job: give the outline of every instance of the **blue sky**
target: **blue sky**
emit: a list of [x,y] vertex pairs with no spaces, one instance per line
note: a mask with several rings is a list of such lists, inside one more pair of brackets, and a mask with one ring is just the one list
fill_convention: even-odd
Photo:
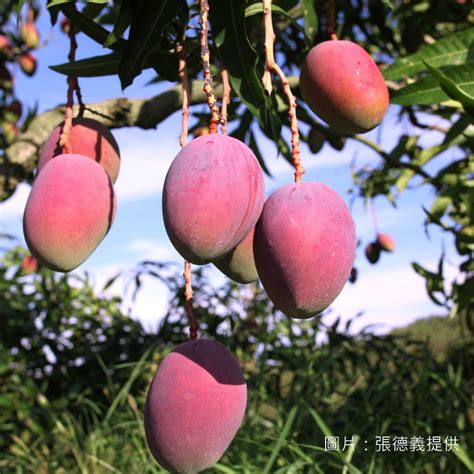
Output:
[[[377,198],[374,203],[380,232],[388,232],[396,240],[396,251],[392,254],[384,253],[378,265],[369,265],[363,254],[364,247],[375,235],[372,219],[360,199],[353,203],[352,210],[358,237],[363,241],[357,252],[356,264],[360,277],[355,285],[347,284],[325,318],[328,324],[339,314],[345,320],[364,310],[363,314],[354,325],[354,331],[369,324],[376,324],[379,332],[405,324],[419,317],[443,313],[442,309],[432,304],[425,291],[423,279],[412,270],[410,262],[415,261],[428,268],[435,270],[442,246],[454,256],[450,239],[430,227],[430,241],[424,233],[422,205],[429,206],[434,194],[426,186],[404,192],[397,202],[396,210],[384,198]],[[76,272],[88,271],[94,275],[98,288],[109,277],[118,271],[130,268],[143,259],[182,261],[167,239],[161,215],[161,189],[167,169],[179,149],[181,114],[177,112],[155,130],[123,129],[113,131],[121,149],[122,167],[116,186],[118,205],[117,217],[110,232],[96,251]],[[52,30],[47,16],[44,12],[39,22],[42,38],[47,44],[35,53],[38,58],[38,71],[32,79],[16,71],[16,90],[19,97],[30,106],[38,104],[39,113],[66,101],[66,78],[50,70],[48,66],[66,62],[68,44],[58,25]],[[351,186],[350,164],[374,166],[379,158],[368,147],[350,140],[342,152],[337,152],[326,144],[318,155],[312,155],[304,144],[301,156],[306,172],[305,181],[321,181],[331,186],[350,202],[348,190]],[[173,85],[169,83],[150,86],[145,85],[154,76],[147,70],[123,93],[117,77],[80,79],[84,100],[89,103],[125,95],[134,98],[153,96]],[[132,311],[132,316],[138,318],[151,329],[163,314],[167,299],[166,291],[157,281],[147,281]],[[29,190],[28,185],[21,185],[12,198],[0,206],[0,231],[14,234],[23,239],[21,224],[23,210]],[[278,158],[274,145],[260,136],[261,150],[274,177],[266,180],[266,194],[293,180],[293,170],[283,158]],[[399,134],[406,131],[407,125],[397,123],[396,110],[391,107],[382,127],[368,133],[367,137],[380,143],[385,150],[395,146]],[[79,45],[78,58],[108,53],[82,35],[78,36]],[[211,266],[207,266],[215,283],[222,282],[224,277]],[[436,143],[439,139],[435,132],[422,137],[425,143]],[[434,166],[451,159],[456,151],[438,159]],[[455,267],[448,265],[447,270],[450,277],[455,277]],[[123,289],[117,284],[111,291],[119,292]]]

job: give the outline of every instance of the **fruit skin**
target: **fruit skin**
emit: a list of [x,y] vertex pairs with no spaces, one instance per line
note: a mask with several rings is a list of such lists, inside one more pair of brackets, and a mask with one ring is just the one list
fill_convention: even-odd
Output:
[[364,49],[352,42],[341,40],[333,40],[320,43],[310,50],[302,66],[300,78],[300,89],[303,99],[314,112],[335,130],[344,134],[350,134],[367,132],[379,124],[387,111],[389,100],[388,90],[381,72],[373,60]]
[[354,263],[356,244],[355,226],[348,208],[343,199],[332,189],[323,183],[313,182],[288,184],[274,192],[267,200],[255,230],[254,243],[254,254],[257,271],[264,288],[275,306],[288,316],[294,318],[309,318],[319,313],[329,306],[340,292],[347,281]]
[[[104,125],[94,119],[79,117],[73,119],[73,126],[69,133],[69,144],[71,148],[71,153],[83,155],[93,159],[101,165],[109,175],[113,183],[116,183],[120,168],[120,156],[118,144],[109,129]],[[44,145],[38,165],[38,173],[43,168],[45,164],[54,157],[62,153],[61,147],[58,144],[64,123],[64,121],[54,129]]]
[[21,54],[18,61],[21,69],[25,74],[31,77],[35,74],[37,67],[37,61],[34,55],[28,52],[24,52],[26,53]]
[[32,256],[30,255],[25,255],[22,260],[21,266],[22,272],[25,276],[26,275],[37,272],[40,266],[38,260]]
[[380,257],[380,247],[377,242],[377,241],[374,242],[370,243],[366,246],[365,253],[366,256],[368,260],[371,264],[376,264]]
[[244,284],[250,283],[258,280],[258,275],[255,264],[253,250],[254,229],[252,229],[245,239],[226,256],[214,262],[214,265],[222,272],[231,279],[239,283]]
[[172,243],[182,257],[194,264],[210,263],[225,256],[245,238],[254,226],[262,210],[264,198],[264,179],[258,162],[250,148],[238,140],[228,136],[214,134],[196,138],[182,149],[171,164],[164,183],[162,205],[165,228]]
[[88,158],[80,155],[69,154],[58,156],[44,166],[43,170],[36,178],[26,204],[23,220],[24,235],[29,249],[35,258],[50,269],[63,272],[71,271],[82,263],[96,248],[108,232],[115,216],[116,206],[115,194],[110,179],[101,166]]
[[205,126],[199,126],[201,127],[197,127],[194,131],[194,137],[196,138],[202,136],[206,136],[210,134],[210,132],[209,127]]
[[164,467],[172,472],[185,473],[196,473],[215,464],[226,450],[239,428],[245,412],[247,397],[247,390],[244,377],[236,359],[223,345],[212,340],[199,339],[180,344],[164,358],[153,380],[148,393],[145,409],[145,429],[148,446],[156,460]]
[[12,56],[13,52],[12,45],[10,40],[9,37],[3,34],[0,34],[0,56],[4,56],[8,58]]
[[381,250],[388,252],[393,252],[395,248],[395,242],[393,238],[389,235],[385,233],[380,233],[378,234],[377,235],[377,243]]
[[33,21],[29,21],[23,24],[20,29],[20,35],[25,44],[29,48],[35,48],[38,46],[40,37],[38,30],[36,26]]

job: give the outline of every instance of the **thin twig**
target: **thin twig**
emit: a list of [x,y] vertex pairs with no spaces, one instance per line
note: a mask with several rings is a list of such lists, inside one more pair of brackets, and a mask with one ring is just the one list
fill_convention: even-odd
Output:
[[206,95],[209,108],[211,113],[210,127],[210,133],[212,134],[217,133],[220,120],[219,108],[217,102],[213,85],[210,66],[210,52],[208,44],[208,39],[209,21],[208,17],[209,13],[209,5],[207,0],[200,0],[200,15],[199,19],[200,29],[201,58],[204,75],[204,85],[203,90]]
[[189,86],[189,82],[187,70],[187,63],[186,54],[183,40],[183,43],[178,46],[179,52],[179,69],[178,74],[180,81],[182,85],[182,126],[180,138],[180,146],[182,147],[186,145],[188,132],[189,102],[190,91]]
[[193,293],[191,281],[191,264],[187,261],[185,261],[183,277],[185,278],[185,310],[188,318],[190,331],[190,339],[195,340],[198,335],[198,327],[196,322],[194,318],[192,306],[193,300]]
[[371,216],[372,221],[374,228],[376,236],[379,234],[378,227],[377,218],[374,204],[373,203],[372,199],[369,199],[367,202]]
[[291,90],[287,77],[275,61],[274,54],[274,46],[275,36],[272,21],[272,12],[271,8],[272,4],[272,0],[263,0],[263,4],[264,12],[263,17],[265,36],[265,44],[266,66],[263,81],[265,91],[270,95],[272,91],[271,76],[271,72],[276,73],[280,79],[284,92],[288,99],[289,106],[290,128],[292,136],[291,142],[292,146],[292,157],[295,170],[294,174],[296,183],[301,182],[301,178],[305,171],[301,163],[300,156],[300,152],[298,123],[296,113],[296,100]]
[[[59,144],[62,148],[64,153],[71,153],[72,151],[69,142],[69,134],[72,127],[74,96],[74,92],[77,86],[77,77],[69,75],[67,79],[68,88],[67,91],[67,101],[64,125],[59,140]],[[74,62],[75,58],[75,54],[77,47],[77,43],[75,39],[75,29],[73,23],[71,22],[69,31],[68,33],[70,41],[70,48],[68,57],[69,62]]]
[[221,76],[223,89],[222,97],[221,118],[221,131],[223,135],[227,135],[228,118],[227,109],[229,102],[230,104],[230,99],[231,89],[229,81],[229,77],[227,69],[223,68],[221,72]]
[[[184,46],[184,37],[182,43],[178,45],[179,55],[179,67],[178,74],[182,87],[182,128],[180,138],[180,146],[183,147],[186,145],[188,133],[189,101],[190,91],[187,70],[187,65],[186,54]],[[183,275],[185,279],[185,310],[189,321],[190,339],[195,340],[197,337],[197,325],[195,321],[192,306],[193,298],[192,281],[191,264],[185,259],[184,266],[184,270]]]
[[328,33],[331,40],[337,40],[337,36],[335,32],[335,0],[328,0],[327,9],[328,18],[327,19],[328,29]]

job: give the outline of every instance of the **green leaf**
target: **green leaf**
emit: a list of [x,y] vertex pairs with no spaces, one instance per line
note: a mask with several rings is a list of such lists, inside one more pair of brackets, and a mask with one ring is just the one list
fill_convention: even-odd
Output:
[[259,64],[259,56],[248,41],[245,23],[245,13],[244,2],[236,2],[232,0],[210,0],[210,18],[214,37],[220,38],[219,49],[225,65],[229,73],[229,81],[233,90],[257,119],[265,133],[276,140],[279,135],[281,125],[276,117],[272,99],[266,96],[261,81],[263,70],[257,68]]
[[[429,75],[415,82],[396,91],[391,94],[391,102],[400,105],[426,105],[440,103],[449,100],[450,98],[440,85],[437,79],[431,75]],[[474,63],[470,62],[459,66],[453,66],[443,70],[443,74],[446,79],[454,82],[463,95],[463,96],[474,97]]]
[[272,177],[272,175],[270,171],[267,167],[263,157],[259,149],[258,144],[253,133],[251,133],[249,138],[249,142],[248,144],[254,153],[262,169],[267,176]]
[[[61,7],[61,11],[85,34],[98,43],[102,45],[105,43],[110,34],[108,30],[104,28],[84,14],[76,9],[74,5],[69,4],[65,4]],[[115,50],[120,50],[123,45],[116,43],[110,46],[110,49]]]
[[283,447],[289,435],[298,412],[299,406],[293,406],[287,416],[285,424],[282,429],[280,435],[275,444],[273,448],[270,456],[261,474],[269,474],[277,458],[279,453]]
[[122,0],[117,18],[112,31],[107,39],[104,44],[104,47],[108,47],[119,40],[135,18],[137,14],[138,8],[138,3],[133,0]]
[[[263,4],[264,3],[260,2],[259,3],[255,3],[251,5],[245,9],[245,17],[250,17],[259,14],[263,14]],[[285,10],[280,7],[276,5],[272,4],[272,12],[279,13],[291,20],[293,20],[294,19],[290,16],[288,14]]]
[[[140,3],[135,20],[132,22],[128,41],[126,43],[122,60],[119,66],[119,75],[123,90],[132,83],[135,77],[142,71],[145,61],[152,51],[158,48],[162,39],[164,32],[169,24],[186,4],[185,0],[168,0],[154,1],[148,0]],[[176,77],[178,72],[176,68]]]
[[[283,15],[287,19],[291,21],[293,25],[299,29],[305,36],[305,41],[308,47],[312,47],[314,36],[317,31],[317,18],[316,13],[312,4],[312,0],[304,0],[310,4],[311,4],[312,10],[308,8],[308,13],[311,17],[310,21],[307,24],[305,19],[305,28],[301,27],[300,23],[286,11],[280,7],[272,3],[272,13],[277,13]],[[245,17],[247,18],[259,14],[263,14],[263,3],[261,2],[252,4],[245,9]],[[307,34],[309,29],[313,34]]]
[[78,77],[97,77],[117,74],[121,56],[121,54],[117,52],[112,52],[111,54],[93,57],[76,61],[72,63],[65,63],[54,66],[50,66],[50,69],[62,74],[75,76]]
[[446,196],[439,196],[433,203],[429,212],[429,215],[434,217],[438,221],[446,212],[449,207],[452,203],[452,199],[450,197]]
[[318,18],[316,10],[314,0],[302,0],[304,20],[304,24],[305,32],[307,37],[310,41],[310,45],[314,45],[314,40],[318,30]]
[[468,59],[470,50],[474,39],[474,27],[469,29],[446,36],[432,44],[421,47],[418,52],[409,56],[399,59],[387,69],[383,73],[386,80],[398,80],[404,77],[411,77],[427,68],[422,60],[428,61],[434,67],[442,67],[462,64]]
[[[424,61],[428,69],[433,76],[447,95],[454,100],[461,102],[466,109],[474,107],[474,97],[468,93],[465,92],[456,81],[444,74],[441,70],[431,66],[428,62]],[[459,77],[460,83],[465,85],[469,79],[467,76],[466,71],[463,71],[463,74]],[[472,76],[472,89],[474,95],[474,73]],[[473,68],[471,65],[471,71]]]
[[462,446],[457,446],[459,447],[455,448],[451,451],[450,452],[458,458],[467,468],[470,472],[474,472],[474,460],[471,459],[468,453]]

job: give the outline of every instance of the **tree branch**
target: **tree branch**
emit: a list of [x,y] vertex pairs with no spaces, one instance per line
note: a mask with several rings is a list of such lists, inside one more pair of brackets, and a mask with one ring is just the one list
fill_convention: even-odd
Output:
[[[64,120],[66,106],[62,105],[41,114],[35,117],[26,131],[18,136],[16,141],[5,150],[4,156],[0,156],[0,201],[7,199],[14,191],[18,183],[25,180],[31,181],[43,145],[54,128]],[[152,129],[177,111],[181,111],[182,97],[182,88],[179,84],[150,99],[131,99],[123,97],[106,100],[101,102],[87,105],[84,117],[92,118],[111,128],[138,127],[144,129]],[[190,105],[205,103],[207,98],[203,91],[203,81],[194,80],[190,84]],[[291,88],[298,88],[298,77],[288,78]],[[222,94],[222,87],[219,83],[216,87],[216,94]],[[78,114],[78,107],[74,108],[74,115]]]

